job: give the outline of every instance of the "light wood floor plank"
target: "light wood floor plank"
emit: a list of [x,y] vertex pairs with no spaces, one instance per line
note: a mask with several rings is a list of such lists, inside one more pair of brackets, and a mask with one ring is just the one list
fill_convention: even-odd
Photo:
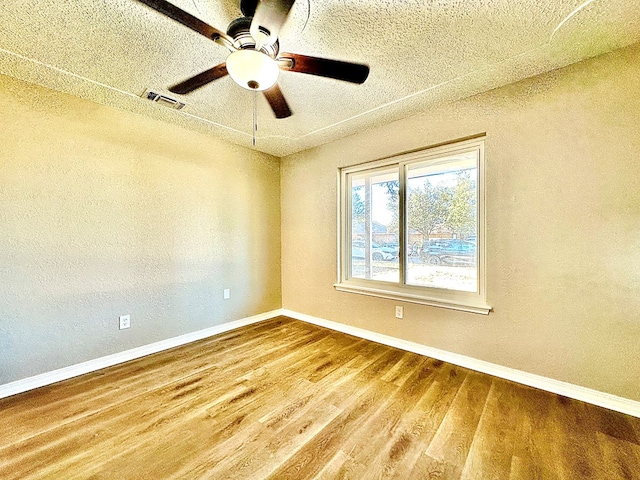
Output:
[[469,372],[466,377],[436,434],[426,451],[427,456],[454,466],[458,477],[465,463],[486,402],[491,384],[491,377],[474,372]]
[[422,462],[432,463],[433,459],[426,454],[425,450],[430,444],[444,419],[463,382],[466,377],[466,373],[458,367],[448,364],[442,364],[439,375],[435,378],[429,389],[403,417],[396,430],[398,435],[402,436],[411,442],[403,456],[394,460],[394,469],[388,473],[390,477],[399,478],[410,478],[413,470],[414,475],[422,475],[423,469],[416,465]]
[[640,479],[640,420],[438,361],[283,317],[279,317],[23,394],[0,400],[0,479],[129,479],[137,478],[214,479],[412,479],[436,478],[447,479]]
[[483,412],[462,472],[462,478],[466,480],[476,479],[480,480],[503,479],[509,478],[515,445],[517,422],[517,400],[514,389],[508,382],[497,379],[493,379],[485,407]]

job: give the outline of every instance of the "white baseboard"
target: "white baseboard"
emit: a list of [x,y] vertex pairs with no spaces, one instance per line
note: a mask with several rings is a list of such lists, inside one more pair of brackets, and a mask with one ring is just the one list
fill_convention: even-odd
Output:
[[358,337],[444,361],[453,364],[536,388],[640,418],[640,402],[557,380],[503,366],[434,348],[382,334],[285,309],[282,309],[279,314]]
[[12,382],[0,386],[0,398],[6,397],[51,384],[185,344],[282,315],[372,341],[440,360],[477,371],[554,393],[640,418],[640,402],[591,389],[461,355],[359,328],[285,309],[279,309],[241,319],[110,355]]
[[8,383],[0,386],[0,398],[3,398],[44,386],[132,360],[189,343],[251,324],[269,319],[281,314],[279,309],[276,310],[226,323],[164,340],[84,362],[34,376]]

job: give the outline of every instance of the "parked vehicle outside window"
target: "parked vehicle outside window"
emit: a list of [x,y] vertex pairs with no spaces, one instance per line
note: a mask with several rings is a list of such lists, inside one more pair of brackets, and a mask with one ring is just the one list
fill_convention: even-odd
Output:
[[471,242],[457,239],[440,239],[436,240],[430,240],[424,243],[421,253],[421,257],[424,262],[430,265],[449,265],[453,266],[472,265],[476,265],[476,244]]
[[[371,249],[372,251],[371,256],[373,261],[392,260],[398,257],[398,249],[391,247],[381,245],[375,242],[372,242]],[[352,258],[365,258],[366,250],[364,241],[354,241],[352,244]]]

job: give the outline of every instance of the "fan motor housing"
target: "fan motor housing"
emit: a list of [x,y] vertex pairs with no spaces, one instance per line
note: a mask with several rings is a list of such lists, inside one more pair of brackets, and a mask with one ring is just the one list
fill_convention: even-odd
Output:
[[[238,49],[255,49],[255,39],[251,36],[250,31],[252,17],[240,17],[232,21],[227,28],[227,34],[234,39],[234,46]],[[261,47],[260,51],[265,54],[274,59],[277,57],[279,50],[279,42],[277,41],[271,45],[265,45]],[[270,36],[270,31],[260,25],[260,30],[268,36]]]

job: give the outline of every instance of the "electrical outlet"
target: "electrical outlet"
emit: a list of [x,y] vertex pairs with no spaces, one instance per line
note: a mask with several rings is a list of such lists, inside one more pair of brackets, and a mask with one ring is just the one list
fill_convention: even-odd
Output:
[[403,307],[401,306],[396,306],[395,309],[395,317],[399,319],[402,319],[403,317]]
[[119,316],[119,327],[121,330],[130,328],[131,324],[130,314],[125,315]]
[[230,289],[224,289],[223,292],[223,299],[225,299],[226,300],[230,298]]

